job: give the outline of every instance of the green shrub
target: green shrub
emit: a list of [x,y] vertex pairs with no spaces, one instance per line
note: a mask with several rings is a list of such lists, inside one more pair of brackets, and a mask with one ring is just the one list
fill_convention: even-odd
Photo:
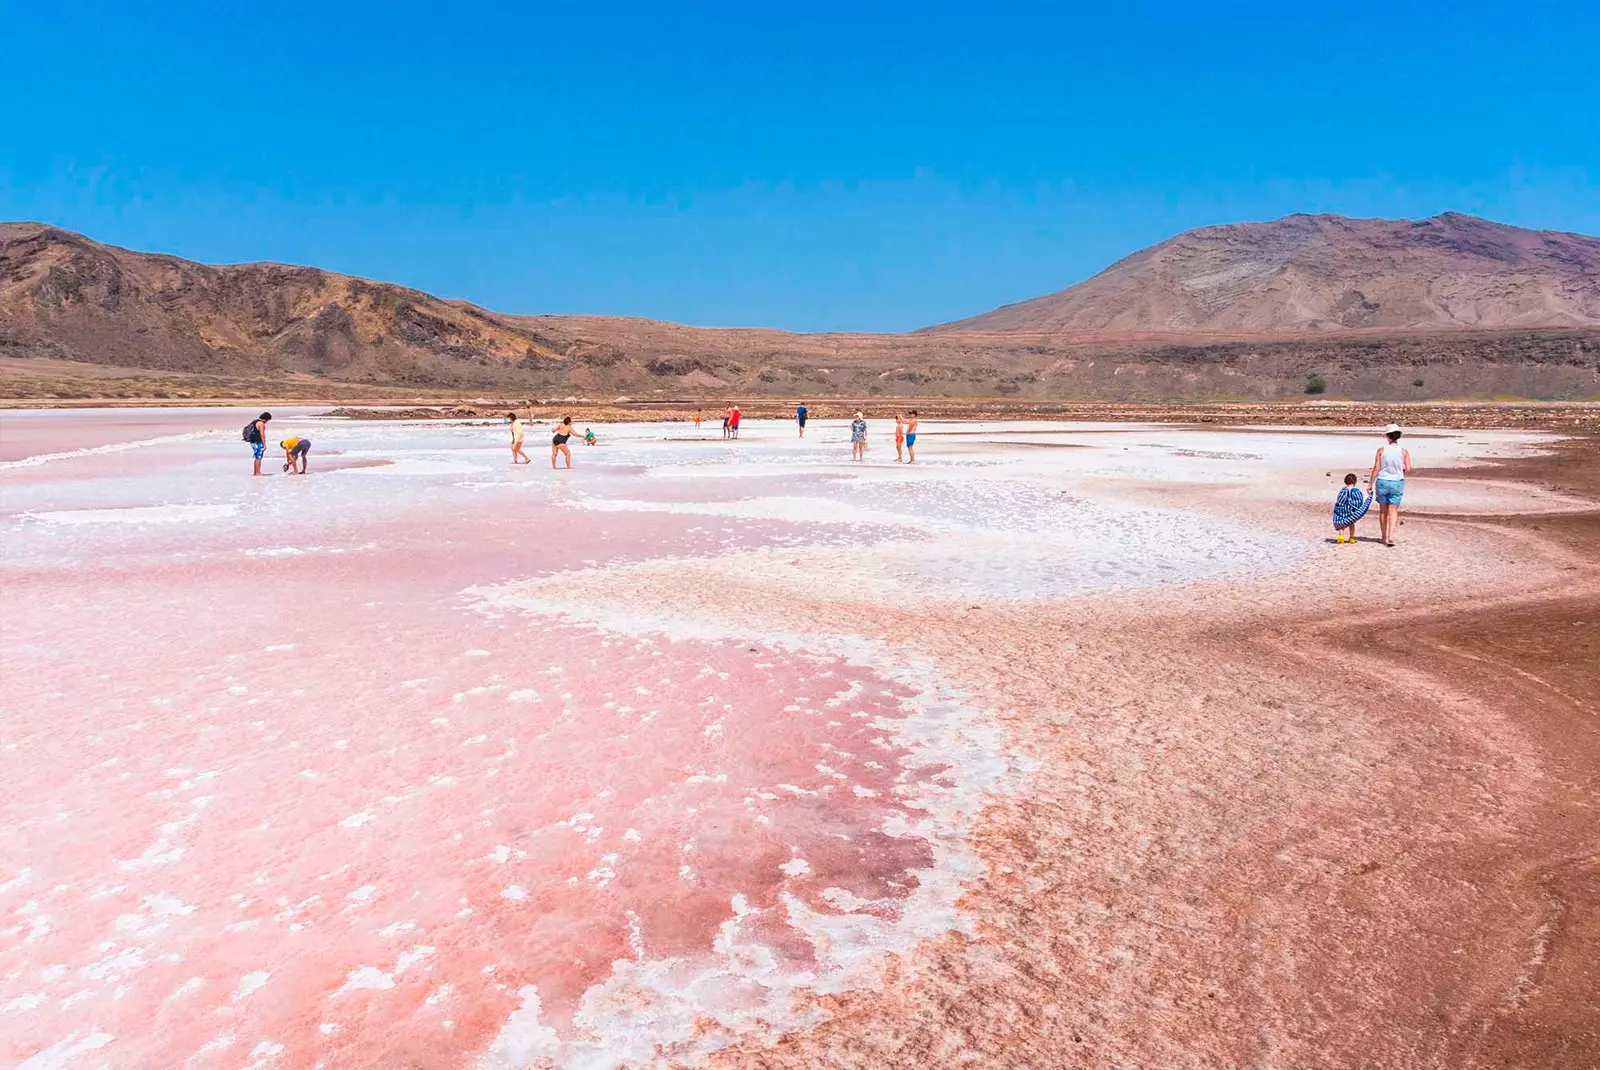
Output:
[[1413,380],[1412,385],[1419,388],[1424,386],[1424,380],[1421,378],[1417,378]]
[[1309,377],[1304,388],[1304,392],[1309,395],[1319,395],[1325,393],[1327,386],[1326,382],[1322,376],[1313,376]]

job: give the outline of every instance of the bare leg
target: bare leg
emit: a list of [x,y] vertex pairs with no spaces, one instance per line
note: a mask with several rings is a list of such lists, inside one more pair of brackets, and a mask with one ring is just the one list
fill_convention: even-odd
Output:
[[1390,532],[1387,541],[1390,545],[1394,544],[1396,532],[1400,522],[1400,505],[1392,505],[1390,508]]
[[554,470],[557,466],[557,457],[561,447],[553,444],[551,448],[551,466]]
[[895,440],[896,458],[897,462],[901,462],[904,460],[903,451],[903,440],[898,438]]
[[908,444],[907,449],[908,455],[909,455],[907,463],[914,463],[915,457],[914,447]]

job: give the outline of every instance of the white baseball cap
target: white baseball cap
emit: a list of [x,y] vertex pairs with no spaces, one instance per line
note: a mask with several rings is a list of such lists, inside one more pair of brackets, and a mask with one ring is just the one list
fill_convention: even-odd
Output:
[[1386,434],[1401,433],[1402,429],[1397,423],[1389,423],[1383,432]]

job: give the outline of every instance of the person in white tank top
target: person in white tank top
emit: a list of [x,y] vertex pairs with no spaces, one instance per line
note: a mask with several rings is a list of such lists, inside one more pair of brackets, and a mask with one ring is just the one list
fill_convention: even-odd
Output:
[[1398,444],[1403,432],[1399,426],[1391,423],[1384,431],[1388,442],[1376,451],[1369,481],[1373,497],[1379,508],[1380,536],[1385,545],[1391,547],[1395,545],[1395,532],[1399,525],[1400,507],[1403,498],[1406,476],[1411,470],[1411,459],[1407,450]]

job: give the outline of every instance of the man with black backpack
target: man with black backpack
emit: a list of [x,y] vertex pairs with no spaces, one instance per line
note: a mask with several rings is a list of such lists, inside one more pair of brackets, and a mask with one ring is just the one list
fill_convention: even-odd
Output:
[[244,441],[251,444],[253,453],[254,463],[253,475],[257,476],[261,475],[261,464],[265,454],[266,438],[266,425],[272,418],[270,412],[262,412],[258,418],[245,425],[242,432],[242,437]]

